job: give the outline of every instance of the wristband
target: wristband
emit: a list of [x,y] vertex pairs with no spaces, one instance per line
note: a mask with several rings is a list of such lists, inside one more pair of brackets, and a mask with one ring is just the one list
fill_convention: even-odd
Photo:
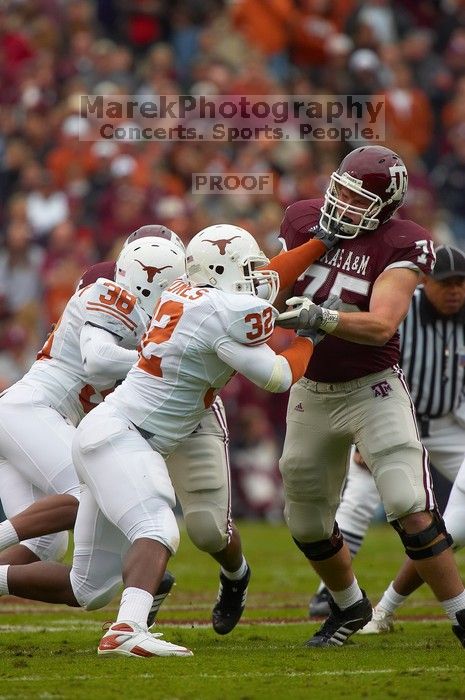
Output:
[[330,334],[335,330],[339,322],[339,315],[338,311],[332,310],[322,307],[321,308],[323,318],[320,323],[319,328],[325,332]]

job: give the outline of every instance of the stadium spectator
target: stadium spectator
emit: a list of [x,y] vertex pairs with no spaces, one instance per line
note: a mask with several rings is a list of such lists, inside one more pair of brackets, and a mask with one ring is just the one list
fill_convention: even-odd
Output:
[[242,518],[251,519],[262,519],[269,522],[280,522],[282,518],[283,497],[278,465],[280,449],[272,424],[264,408],[245,404],[241,406],[239,422],[235,430],[236,438],[231,445],[231,468],[233,499],[233,507],[236,519]]
[[40,180],[37,185],[27,196],[27,215],[35,240],[43,243],[48,237],[53,228],[67,219],[69,212],[69,207],[67,198],[64,192],[56,189],[53,184],[51,173],[45,170],[40,173]]
[[411,68],[405,63],[399,63],[394,69],[391,76],[389,85],[386,91],[386,131],[387,139],[391,142],[406,142],[420,155],[424,154],[431,144],[433,121],[432,111],[427,97],[422,89],[413,85]]
[[258,47],[266,58],[271,71],[277,75],[278,79],[285,80],[289,77],[290,67],[288,53],[291,27],[293,26],[295,9],[292,0],[271,0],[267,3],[253,0],[236,0],[231,6],[232,19],[236,27],[245,37],[249,45]]
[[448,214],[450,228],[457,244],[461,249],[465,249],[465,205],[463,195],[465,184],[465,125],[463,124],[450,131],[449,142],[451,146],[451,151],[441,161],[432,173],[432,179],[436,186],[441,205]]
[[39,303],[43,293],[43,285],[41,277],[41,270],[44,258],[44,252],[40,247],[33,243],[30,227],[27,222],[13,220],[7,227],[4,249],[0,253],[0,297],[2,301],[2,307],[8,314],[13,316],[16,322],[25,329],[29,352],[43,333],[42,318],[39,312]]
[[94,250],[90,241],[85,237],[80,238],[73,223],[69,220],[65,220],[54,227],[50,234],[47,248],[41,266],[41,278],[44,289],[43,293],[46,318],[46,322],[50,325],[59,319],[68,301],[74,293],[78,282],[83,272],[92,263]]
[[369,27],[379,43],[395,43],[405,35],[412,25],[412,20],[408,12],[405,11],[400,3],[396,3],[391,0],[366,0],[363,2],[358,3],[353,13],[348,17],[346,26],[348,31],[357,27],[364,26]]
[[433,110],[439,110],[443,100],[447,95],[446,90],[451,89],[451,78],[439,55],[434,49],[434,32],[424,27],[418,27],[410,30],[405,36],[400,46],[403,59],[407,62],[412,71],[413,85],[423,90],[430,100]]
[[[33,338],[38,337],[34,334],[30,333],[26,325],[13,318],[8,319],[0,319],[0,392],[4,391],[21,378],[35,359],[32,349]],[[0,516],[4,514],[0,509]]]
[[367,95],[381,93],[386,83],[386,77],[383,70],[383,65],[377,53],[371,49],[365,48],[359,48],[352,53],[348,60],[348,66],[351,80],[350,91],[355,94],[362,94]]

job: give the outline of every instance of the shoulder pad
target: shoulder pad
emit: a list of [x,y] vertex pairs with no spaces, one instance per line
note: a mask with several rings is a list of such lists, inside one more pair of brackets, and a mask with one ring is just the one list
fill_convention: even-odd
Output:
[[270,303],[250,295],[228,295],[222,311],[227,333],[233,340],[246,345],[259,345],[265,343],[271,335],[274,329],[274,324],[278,313]]
[[414,222],[409,220],[401,220],[393,219],[385,240],[391,244],[394,251],[394,260],[409,262],[426,274],[430,274],[435,262],[434,244],[428,231]]
[[83,291],[85,310],[85,322],[104,329],[112,333],[121,340],[132,340],[136,345],[148,326],[149,318],[139,304],[136,297],[113,281],[100,278]]
[[287,207],[280,228],[280,237],[284,242],[286,249],[289,250],[308,240],[310,229],[319,223],[321,215],[320,209],[324,199],[317,199],[301,200],[294,203]]

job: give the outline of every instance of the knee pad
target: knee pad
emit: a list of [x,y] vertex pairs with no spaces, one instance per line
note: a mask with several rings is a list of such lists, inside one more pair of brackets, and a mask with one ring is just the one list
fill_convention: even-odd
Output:
[[420,448],[416,444],[404,446],[402,453],[376,455],[373,459],[373,472],[375,476],[377,488],[381,497],[388,521],[393,521],[402,517],[406,514],[424,509],[425,502],[423,478],[411,465],[422,463],[423,456]]
[[29,549],[42,561],[54,561],[58,562],[62,560],[68,550],[69,535],[67,531],[60,532],[23,541],[20,543]]
[[131,543],[138,539],[143,538],[153,539],[164,545],[174,555],[178,549],[180,536],[176,518],[173,511],[163,498],[153,497],[144,501],[144,507],[143,509],[138,505],[128,510],[123,516],[117,524],[120,529]]
[[71,571],[70,579],[72,588],[77,601],[81,607],[88,611],[96,610],[106,606],[112,601],[120,589],[122,584],[122,580],[120,576],[112,578],[102,583],[101,588],[93,587],[87,582],[81,582],[73,575],[73,571]]
[[339,502],[318,501],[300,502],[296,500],[291,500],[287,495],[284,511],[284,515],[291,534],[294,539],[299,542],[316,542],[330,539],[334,530],[337,509]]
[[321,540],[316,542],[306,543],[300,542],[293,537],[294,541],[299,548],[310,561],[323,561],[333,556],[343,548],[344,541],[342,535],[336,522],[335,524],[332,536],[328,539]]
[[[417,533],[407,533],[397,519],[391,523],[400,536],[405,548],[405,552],[410,559],[415,560],[427,559],[437,555],[444,551],[452,545],[452,538],[446,529],[445,524],[443,519],[437,511],[430,511],[433,519],[429,526]],[[432,542],[440,535],[444,536],[442,539],[434,543]]]
[[184,514],[184,519],[187,531],[190,538],[194,545],[200,550],[212,554],[219,552],[228,544],[228,535],[226,531],[219,527],[212,513],[204,510],[202,511],[192,511]]

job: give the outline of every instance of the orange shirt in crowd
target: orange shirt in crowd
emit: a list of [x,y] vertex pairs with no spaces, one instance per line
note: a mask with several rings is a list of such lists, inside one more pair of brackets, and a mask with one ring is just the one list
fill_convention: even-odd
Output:
[[288,46],[289,34],[289,27],[291,23],[294,10],[294,2],[290,0],[236,0],[231,8],[231,15],[235,26],[244,36],[251,46],[257,46],[266,56],[283,51]]
[[424,92],[417,88],[411,88],[397,93],[395,89],[386,91],[386,138],[409,142],[419,156],[423,154],[430,144],[432,138],[433,116],[430,104]]

